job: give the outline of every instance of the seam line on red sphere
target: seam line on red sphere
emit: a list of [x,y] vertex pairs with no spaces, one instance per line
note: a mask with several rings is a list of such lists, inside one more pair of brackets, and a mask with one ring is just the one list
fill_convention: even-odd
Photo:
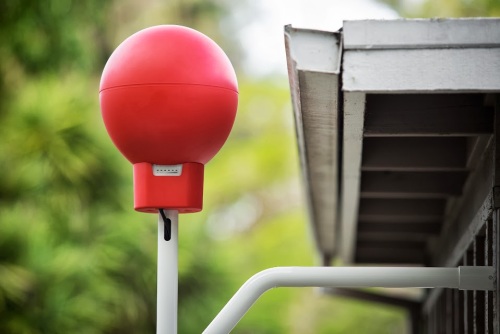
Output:
[[142,84],[133,84],[121,85],[104,88],[99,90],[99,94],[100,93],[106,90],[117,89],[126,87],[143,86],[150,86],[169,85],[173,85],[198,86],[216,88],[228,90],[237,93],[235,94],[239,94],[240,93],[236,90],[230,88],[218,86],[201,84],[183,83],[146,83]]

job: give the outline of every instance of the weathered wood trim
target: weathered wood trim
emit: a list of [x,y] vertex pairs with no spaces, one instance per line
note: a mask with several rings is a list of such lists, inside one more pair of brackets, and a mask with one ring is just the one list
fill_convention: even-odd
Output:
[[305,185],[308,208],[309,218],[317,248],[323,258],[331,258],[334,254],[337,225],[338,173],[338,103],[341,48],[340,34],[302,29],[285,26],[285,43],[290,85],[301,168]]
[[[493,236],[493,219],[489,219],[486,226],[485,243],[485,265],[493,266],[493,250],[496,249],[495,239]],[[490,334],[494,334],[494,309],[495,309],[493,301],[494,295],[497,293],[494,291],[486,291],[485,306],[486,311],[485,313],[486,333]]]
[[[468,290],[463,292],[465,292],[464,313],[464,328],[466,334],[475,334],[474,329],[474,300],[473,296],[475,291]],[[473,250],[471,249],[465,253],[463,262],[465,266],[473,265]]]
[[487,47],[500,47],[500,20],[496,18],[487,19],[467,18],[465,19],[412,19],[390,20],[372,20],[344,21],[343,27],[345,50],[360,49],[372,50],[379,49],[411,49]]
[[500,92],[500,48],[472,48],[470,49],[426,49],[404,50],[368,50],[362,51],[352,50],[344,51],[342,80],[344,92],[382,93],[395,92],[399,93],[472,92]]
[[[454,266],[460,259],[462,253],[472,242],[475,236],[484,225],[489,218],[493,211],[492,204],[492,191],[487,196],[475,215],[472,219],[462,218],[459,219],[453,229],[448,230],[448,237],[441,238],[442,242],[441,246],[442,246],[441,252],[437,253],[435,250],[434,265],[437,266]],[[464,216],[469,213],[464,212]],[[452,231],[457,229],[457,233]]]
[[493,209],[493,146],[491,140],[485,153],[475,169],[471,173],[464,188],[464,195],[448,210],[442,233],[439,239],[432,245],[431,243],[432,264],[436,266],[452,266],[457,263],[463,252],[472,241],[475,235],[483,226],[491,214]]
[[358,211],[360,188],[361,165],[365,106],[366,96],[362,93],[344,93],[343,128],[342,162],[341,183],[341,209],[340,213],[341,231],[341,256],[345,264],[352,263],[354,259],[354,253],[356,238]]
[[493,325],[494,333],[500,333],[500,299],[499,295],[500,291],[500,249],[499,245],[500,241],[500,230],[499,226],[500,222],[500,209],[495,209],[492,216],[492,228],[493,246],[494,244],[493,253],[493,257],[492,262],[495,269],[496,267],[496,290],[493,295]]
[[[499,254],[498,235],[499,210],[495,206],[495,193],[499,181],[498,164],[500,151],[498,142],[500,118],[495,116],[495,136],[480,137],[472,141],[468,153],[468,165],[473,171],[465,187],[465,195],[448,207],[446,226],[441,235],[447,238],[438,239],[434,261],[432,265],[445,266],[470,265],[492,265],[498,269],[498,258]],[[461,291],[456,293],[464,298],[458,300],[458,305],[462,305],[463,309],[462,313],[456,316],[464,322],[458,324],[462,327],[454,326],[454,333],[498,333],[500,328],[498,310],[499,273],[497,269],[497,288],[496,292],[472,291]],[[424,304],[424,313],[433,315],[436,311],[436,306],[443,297],[442,290],[434,289],[430,293]],[[485,198],[480,205],[481,198]],[[496,112],[498,116],[498,107]]]
[[319,249],[324,253],[333,257],[335,250],[338,198],[338,119],[337,115],[338,105],[338,76],[328,73],[322,73],[299,71],[299,82],[301,94],[302,116],[306,162],[308,166],[308,174],[311,200],[311,204]]
[[495,163],[495,169],[494,188],[493,193],[494,191],[493,205],[494,209],[492,217],[492,234],[494,247],[492,250],[492,261],[493,265],[496,269],[496,290],[492,298],[493,306],[493,323],[494,333],[500,333],[500,253],[500,198],[495,190],[500,186],[500,94],[495,95],[495,144],[496,148]]
[[[474,305],[474,329],[475,333],[486,333],[486,324],[484,315],[486,314],[485,309],[486,299],[486,295],[485,291],[473,291]],[[473,266],[485,266],[485,235],[478,235],[475,239],[473,246]],[[484,227],[486,228],[486,223]]]
[[306,29],[300,29],[287,25],[285,28],[285,41],[286,45],[287,59],[295,62],[296,69],[315,72],[338,74],[340,73],[341,56],[342,50],[340,33],[334,32]]
[[500,155],[500,94],[496,94],[494,97],[495,99],[494,106],[495,118],[494,122],[495,126],[495,135],[493,139],[495,149],[493,158],[495,167],[493,173],[493,208],[500,208]]

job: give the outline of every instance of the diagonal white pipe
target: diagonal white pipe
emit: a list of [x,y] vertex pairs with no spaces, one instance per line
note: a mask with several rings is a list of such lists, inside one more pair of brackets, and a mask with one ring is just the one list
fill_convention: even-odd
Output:
[[437,287],[482,290],[494,290],[494,267],[427,268],[417,267],[278,267],[262,271],[251,277],[236,293],[205,330],[203,334],[220,334],[229,333],[260,296],[269,289],[277,287],[386,287],[390,288],[407,287],[435,288]]

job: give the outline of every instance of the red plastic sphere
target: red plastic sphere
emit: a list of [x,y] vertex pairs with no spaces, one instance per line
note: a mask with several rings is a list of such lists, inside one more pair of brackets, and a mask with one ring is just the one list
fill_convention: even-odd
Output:
[[163,25],[144,29],[126,39],[114,52],[109,59],[102,74],[100,89],[100,101],[102,114],[107,131],[117,147],[126,158],[134,164],[145,162],[153,164],[169,165],[193,162],[205,164],[218,152],[228,137],[234,121],[237,107],[238,90],[235,72],[228,58],[219,46],[209,38],[201,33],[186,27],[171,25]]

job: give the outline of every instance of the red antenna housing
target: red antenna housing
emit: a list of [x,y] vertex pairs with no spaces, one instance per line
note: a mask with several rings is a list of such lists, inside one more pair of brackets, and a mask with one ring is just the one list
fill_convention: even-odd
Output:
[[173,25],[163,25],[144,29],[129,37],[113,52],[104,69],[100,85],[100,102],[103,120],[109,135],[120,152],[134,165],[134,209],[143,212],[157,212],[159,208],[177,210],[182,213],[195,212],[202,210],[204,165],[220,150],[230,133],[236,114],[238,99],[238,88],[235,72],[227,56],[217,44],[201,33],[189,28]]

